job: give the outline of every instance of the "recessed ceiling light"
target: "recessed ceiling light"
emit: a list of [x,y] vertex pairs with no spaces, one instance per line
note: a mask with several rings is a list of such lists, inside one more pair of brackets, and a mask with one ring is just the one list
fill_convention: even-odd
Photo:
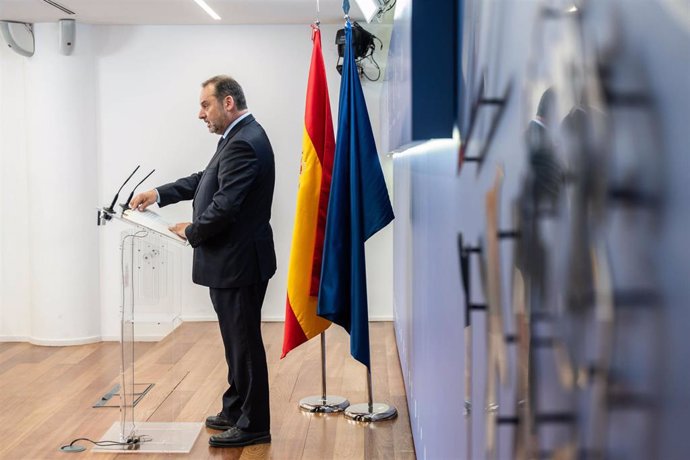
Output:
[[203,0],[194,0],[205,12],[215,20],[221,20],[221,17]]

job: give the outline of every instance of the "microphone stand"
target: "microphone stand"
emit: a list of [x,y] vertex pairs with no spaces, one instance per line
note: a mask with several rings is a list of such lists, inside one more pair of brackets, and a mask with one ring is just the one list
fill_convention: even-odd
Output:
[[105,225],[106,222],[109,221],[116,212],[114,209],[114,206],[117,201],[119,194],[122,189],[135,173],[139,169],[140,165],[139,164],[124,182],[121,186],[117,192],[110,205],[110,206],[98,210],[98,214],[97,225]]
[[130,209],[129,204],[131,201],[133,197],[135,190],[149,177],[155,172],[154,168],[150,173],[143,178],[132,190],[126,201],[120,205],[122,207],[123,211],[128,210]]

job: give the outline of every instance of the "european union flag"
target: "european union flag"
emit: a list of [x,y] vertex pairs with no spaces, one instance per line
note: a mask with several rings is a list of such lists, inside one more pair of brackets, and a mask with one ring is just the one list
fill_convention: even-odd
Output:
[[352,50],[352,28],[349,22],[345,26],[345,52],[340,90],[337,136],[323,252],[322,269],[317,311],[318,315],[344,327],[350,333],[351,355],[369,368],[370,362],[366,276],[364,245],[366,240],[393,220],[394,216],[380,164],[363,93]]

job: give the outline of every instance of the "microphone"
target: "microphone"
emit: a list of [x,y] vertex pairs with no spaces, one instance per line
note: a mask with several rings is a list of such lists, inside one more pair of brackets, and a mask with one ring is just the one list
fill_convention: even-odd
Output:
[[123,211],[126,210],[130,209],[129,204],[133,198],[134,192],[137,188],[140,185],[149,177],[155,172],[154,168],[150,173],[143,178],[133,189],[125,202],[120,205],[122,207]]
[[136,172],[139,168],[139,164],[135,169],[124,182],[119,189],[112,201],[109,207],[102,208],[107,212],[112,214],[116,213],[115,212],[113,208],[119,196],[120,191],[121,191],[124,186],[131,178]]

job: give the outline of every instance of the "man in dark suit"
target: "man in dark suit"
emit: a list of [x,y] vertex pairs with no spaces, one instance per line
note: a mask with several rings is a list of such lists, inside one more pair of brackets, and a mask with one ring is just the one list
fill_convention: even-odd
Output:
[[193,248],[193,282],[210,287],[210,297],[217,314],[227,362],[229,387],[222,397],[222,409],[217,415],[206,418],[208,428],[224,430],[221,434],[211,436],[209,442],[213,446],[240,446],[270,442],[270,423],[268,377],[265,353],[260,330],[261,310],[268,282],[277,268],[270,219],[275,178],[274,157],[270,142],[264,130],[248,111],[242,88],[233,78],[217,75],[202,84],[199,118],[206,123],[210,132],[222,135],[215,153],[203,171],[137,195],[131,201],[130,208],[143,210],[157,201],[162,206],[185,200],[193,200],[193,222],[177,223],[169,229],[187,240]]

